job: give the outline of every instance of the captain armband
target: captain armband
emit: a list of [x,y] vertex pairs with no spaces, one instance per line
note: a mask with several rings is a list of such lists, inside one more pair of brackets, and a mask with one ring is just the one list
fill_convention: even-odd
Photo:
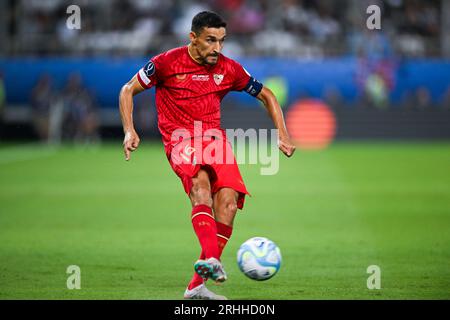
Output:
[[245,88],[244,89],[246,92],[256,98],[261,91],[263,87],[263,84],[254,78],[252,77],[250,77],[250,79]]

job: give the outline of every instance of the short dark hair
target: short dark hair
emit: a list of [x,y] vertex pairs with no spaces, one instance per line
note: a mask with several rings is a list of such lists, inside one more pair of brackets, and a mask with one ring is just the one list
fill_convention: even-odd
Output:
[[194,16],[194,17],[192,21],[191,31],[195,32],[198,36],[199,35],[204,27],[209,28],[219,28],[223,27],[225,28],[227,24],[226,23],[221,16],[220,16],[214,12],[208,11],[203,11]]

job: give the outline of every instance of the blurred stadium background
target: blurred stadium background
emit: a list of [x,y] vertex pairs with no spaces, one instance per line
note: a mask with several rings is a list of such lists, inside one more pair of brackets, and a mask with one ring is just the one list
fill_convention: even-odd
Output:
[[[65,10],[74,1],[52,0],[1,1],[1,52],[0,65],[3,118],[3,138],[34,138],[71,139],[89,136],[94,138],[115,137],[121,134],[117,106],[117,96],[121,86],[152,56],[173,47],[185,44],[192,16],[200,10],[211,9],[220,12],[229,23],[225,54],[237,59],[253,74],[274,90],[286,111],[301,99],[312,98],[324,101],[337,115],[337,138],[450,138],[449,112],[450,106],[450,37],[443,31],[449,29],[450,4],[446,1],[391,0],[387,1],[298,1],[294,0],[274,1],[213,0],[203,1],[148,0],[112,1],[77,1],[81,9],[81,30],[69,30],[65,24],[69,16]],[[267,127],[271,124],[255,100],[240,94],[234,94],[224,101],[224,125],[228,127]],[[137,111],[143,115],[137,117],[142,134],[149,136],[157,135],[155,111],[151,92],[137,99]],[[371,4],[378,4],[382,10],[382,31],[371,31],[366,28],[367,8]]]
[[[228,36],[223,53],[241,62],[252,74],[275,92],[284,110],[289,129],[301,149],[292,160],[281,159],[279,175],[264,178],[251,166],[241,167],[251,194],[224,262],[230,266],[230,285],[218,290],[235,298],[285,299],[322,298],[450,298],[450,141],[450,0],[339,0],[212,0],[198,1],[162,0],[0,0],[0,298],[98,298],[179,299],[198,251],[188,220],[180,219],[189,206],[176,177],[171,173],[163,155],[157,128],[153,89],[135,97],[135,123],[144,143],[128,165],[122,160],[122,131],[118,109],[119,88],[152,56],[173,47],[187,44],[191,18],[205,8],[220,13],[228,22]],[[234,265],[234,253],[240,243],[254,235],[268,236],[279,244],[285,259],[283,270],[260,291],[261,285],[242,279]],[[232,93],[223,100],[223,125],[228,128],[273,128],[259,101],[244,94]],[[85,275],[84,290],[76,292],[65,289],[66,266],[79,263]],[[367,265],[379,263],[383,271],[383,290],[375,293],[365,287]],[[381,8],[381,30],[368,30],[366,8],[374,3]],[[81,30],[71,30],[66,27],[68,5],[81,7]],[[170,259],[175,254],[180,257],[180,269],[157,272],[160,259]],[[321,151],[305,152],[312,147]]]

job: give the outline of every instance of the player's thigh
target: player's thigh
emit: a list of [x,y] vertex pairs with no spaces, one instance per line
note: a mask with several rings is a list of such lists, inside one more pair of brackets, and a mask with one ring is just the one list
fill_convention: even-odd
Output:
[[224,187],[220,189],[214,194],[213,201],[213,207],[215,214],[216,220],[220,222],[228,225],[232,225],[237,211],[237,204],[239,193],[231,188]]
[[211,187],[210,180],[207,170],[200,169],[196,175],[192,179],[192,187],[189,195],[193,206],[202,204],[212,206]]

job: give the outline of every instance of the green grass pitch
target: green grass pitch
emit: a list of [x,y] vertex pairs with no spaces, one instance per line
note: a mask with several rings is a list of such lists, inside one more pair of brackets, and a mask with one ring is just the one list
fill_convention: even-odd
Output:
[[[223,261],[230,279],[221,286],[210,285],[216,292],[237,299],[450,299],[450,143],[336,143],[325,151],[299,152],[291,159],[280,157],[280,172],[272,176],[260,176],[258,165],[241,165],[242,174],[252,197],[247,198],[244,211],[237,215],[233,237],[224,253]],[[200,249],[190,223],[190,205],[179,180],[171,170],[164,155],[161,143],[142,144],[129,163],[124,161],[121,142],[94,148],[66,147],[51,149],[37,145],[1,145],[0,150],[0,299],[181,299]],[[236,262],[236,253],[240,244],[252,236],[265,236],[276,242],[282,251],[283,261],[280,271],[274,278],[264,282],[252,281],[239,272]],[[81,267],[81,290],[68,290],[66,269],[70,264]],[[381,290],[367,289],[367,268],[370,264],[381,267]]]

